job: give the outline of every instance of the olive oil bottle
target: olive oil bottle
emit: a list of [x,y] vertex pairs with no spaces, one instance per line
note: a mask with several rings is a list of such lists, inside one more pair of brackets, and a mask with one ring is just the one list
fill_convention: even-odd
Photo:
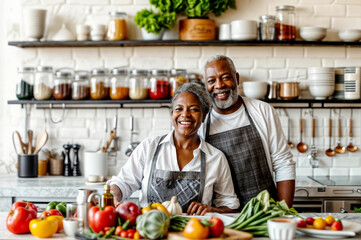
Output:
[[105,208],[107,206],[114,206],[114,198],[112,194],[110,192],[110,185],[104,185],[104,194],[102,196],[102,207]]

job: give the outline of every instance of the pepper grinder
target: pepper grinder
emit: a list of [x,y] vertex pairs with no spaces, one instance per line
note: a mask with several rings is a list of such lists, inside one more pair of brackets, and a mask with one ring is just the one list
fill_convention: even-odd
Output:
[[72,147],[74,151],[73,169],[73,176],[81,176],[81,172],[79,166],[79,158],[78,153],[81,146],[82,145],[77,144],[73,144]]
[[64,165],[64,176],[72,176],[71,172],[71,168],[70,151],[72,146],[69,144],[64,144],[63,146],[65,154]]

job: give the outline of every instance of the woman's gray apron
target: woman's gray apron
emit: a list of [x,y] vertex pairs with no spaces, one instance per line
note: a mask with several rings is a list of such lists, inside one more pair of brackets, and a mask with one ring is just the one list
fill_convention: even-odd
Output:
[[183,212],[186,212],[191,202],[195,201],[201,203],[205,184],[206,166],[205,154],[201,150],[201,171],[199,172],[190,171],[190,172],[175,171],[171,171],[156,169],[156,165],[160,148],[160,143],[164,138],[166,136],[162,136],[159,142],[153,158],[149,178],[147,194],[148,202],[153,203],[158,202],[162,203],[162,202],[171,200],[172,196],[178,196],[178,201],[182,207]]
[[240,209],[251,199],[263,190],[267,189],[274,201],[278,199],[277,190],[271,173],[269,169],[265,152],[261,138],[242,98],[240,97],[246,113],[250,122],[250,125],[211,135],[209,135],[211,113],[209,113],[206,128],[206,133],[205,140],[209,143],[223,152],[227,157],[231,172],[234,186],[236,194],[240,201]]

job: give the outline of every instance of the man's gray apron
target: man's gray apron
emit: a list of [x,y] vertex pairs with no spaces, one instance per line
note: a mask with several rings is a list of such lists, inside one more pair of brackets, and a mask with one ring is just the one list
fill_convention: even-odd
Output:
[[182,207],[183,212],[186,212],[191,202],[195,201],[201,203],[203,194],[205,182],[206,169],[206,165],[205,154],[201,150],[201,171],[199,172],[189,171],[191,172],[175,171],[171,171],[156,169],[156,164],[160,148],[160,143],[164,138],[166,136],[162,136],[159,142],[153,158],[150,172],[149,179],[147,194],[148,202],[152,203],[168,201],[174,196],[178,196],[178,201]]
[[256,196],[261,191],[267,189],[274,201],[278,199],[277,190],[273,180],[272,175],[269,169],[265,152],[261,138],[242,98],[240,97],[246,113],[250,122],[250,125],[211,135],[209,135],[211,112],[208,115],[205,140],[209,143],[223,152],[227,157],[231,172],[234,186],[236,194],[240,201],[240,209],[252,198]]

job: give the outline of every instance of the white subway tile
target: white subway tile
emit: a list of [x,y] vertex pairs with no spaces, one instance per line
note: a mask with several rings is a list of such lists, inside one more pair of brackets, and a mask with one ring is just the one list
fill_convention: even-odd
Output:
[[278,58],[283,57],[287,57],[287,58],[291,56],[294,57],[303,57],[304,55],[304,48],[302,47],[274,47],[274,56]]
[[69,4],[73,4],[90,5],[104,5],[109,4],[109,1],[107,0],[68,0],[67,3]]
[[345,58],[346,54],[345,48],[341,48],[323,47],[325,48],[306,47],[305,50],[305,57],[312,58],[320,57],[321,56],[323,58]]
[[135,108],[131,110],[131,116],[132,114],[134,118],[142,118],[143,116],[143,110],[144,112],[143,108]]
[[[312,15],[308,15],[302,16],[299,17],[299,24],[301,27],[304,26],[315,26],[329,28],[331,27],[331,18],[329,17],[322,17],[313,15],[313,12]],[[314,24],[317,23],[316,25]]]
[[[82,149],[85,151],[98,151],[100,147],[101,140],[97,139],[80,139],[76,141],[78,144],[82,145]],[[80,161],[81,161],[85,158],[81,158]]]
[[160,119],[155,118],[154,120],[153,118],[153,123],[154,129],[158,130],[163,129],[169,130],[170,132],[171,126],[172,123],[170,118],[158,118]]
[[313,170],[312,172],[312,168],[296,168],[296,176],[300,177],[303,176],[312,176]]
[[227,47],[218,46],[216,47],[201,47],[202,51],[202,57],[207,59],[215,55],[226,55],[227,50],[229,50],[225,48]]
[[338,4],[356,4],[356,5],[360,4],[360,1],[358,0],[335,0],[335,3]]
[[361,176],[361,168],[350,168],[350,176]]
[[74,139],[84,139],[88,138],[88,129],[84,128],[60,128],[62,129],[58,129],[59,138]]
[[321,60],[316,58],[288,58],[287,61],[287,66],[290,68],[294,68],[299,67],[297,68],[304,67],[302,68],[309,67],[321,66]]
[[117,114],[117,109],[106,109],[106,116],[111,119],[111,122],[113,122],[113,121],[114,115],[115,117],[118,113]]
[[141,118],[137,119],[137,124],[138,128],[137,128],[138,130],[143,132],[143,130],[148,130],[152,129],[153,125],[152,127],[152,120],[148,118]]
[[347,12],[346,16],[351,17],[356,17],[360,18],[361,14],[360,15],[361,11],[361,5],[357,5],[355,4],[353,5],[348,5],[347,8]]
[[[336,17],[338,18],[333,18],[333,24],[332,28],[337,30],[350,28],[359,29],[361,28],[361,21],[355,21],[355,18],[348,17]],[[353,27],[350,27],[351,26]]]
[[255,67],[258,68],[284,68],[285,66],[285,59],[283,58],[262,58],[260,59],[256,59],[255,62]]
[[328,176],[329,174],[329,169],[327,168],[316,168],[314,169],[313,170],[314,176]]
[[199,68],[202,66],[199,66],[199,59],[197,58],[178,58],[174,60],[174,66],[175,68],[186,69],[188,70],[192,68]]
[[264,69],[256,69],[251,71],[251,79],[257,81],[264,81],[268,79],[268,71]]
[[322,59],[322,66],[325,67],[334,67],[335,61],[334,63],[334,58],[329,58],[325,59]]
[[347,55],[347,57],[350,58],[360,58],[361,54],[361,48],[348,48],[346,49]]
[[269,73],[270,75],[270,79],[274,80],[278,80],[287,79],[287,77],[288,73],[286,69],[270,69]]
[[175,55],[173,55],[177,58],[199,58],[201,55],[201,51],[203,50],[199,47],[175,47]]
[[330,176],[348,176],[349,174],[349,169],[347,168],[330,168]]
[[333,167],[349,167],[351,168],[356,167],[360,167],[361,157],[359,158],[353,158],[349,156],[346,156],[341,159],[334,159]]
[[321,157],[317,158],[319,159],[319,167],[331,167],[329,168],[333,167],[333,158],[327,157]]
[[153,57],[135,57],[130,60],[130,66],[131,68],[146,69],[159,69],[161,65],[162,70],[163,69],[168,69],[172,68],[173,64],[172,65],[173,61],[172,62],[171,58],[158,58],[160,57],[156,55]]
[[322,16],[337,17],[341,17],[346,15],[346,9],[344,5],[338,4],[340,5],[315,5],[315,12],[316,16]]
[[65,60],[67,59],[71,59],[72,55],[72,49],[70,48],[39,48],[38,51],[39,57],[42,58],[57,58],[57,59],[61,58]]
[[106,109],[102,109],[98,108],[100,109],[96,109],[96,117],[100,118],[104,118],[105,120],[106,116]]
[[76,117],[78,118],[67,118],[63,119],[62,123],[62,127],[69,128],[80,128],[85,126],[85,119],[83,119]]
[[303,157],[294,158],[297,159],[297,167],[301,168],[305,168],[310,167],[310,165],[309,160],[307,156],[305,156]]
[[147,0],[134,0],[134,4],[139,5],[149,5],[149,1]]
[[100,68],[104,67],[104,62],[100,59],[77,59],[75,63],[75,69],[80,70],[87,70],[89,71],[94,68]]
[[143,114],[145,118],[149,118],[147,119],[153,118],[153,109],[152,108],[150,109],[144,109],[144,110]]
[[227,48],[227,52],[226,55],[231,58],[235,58],[250,57],[271,57],[273,52],[272,47],[231,47]]
[[[253,68],[254,64],[254,60],[253,59],[245,58],[236,58],[236,57],[232,59],[236,68],[239,73],[240,73],[238,69],[249,69]],[[248,73],[249,75],[249,72]]]
[[133,0],[110,0],[110,3],[116,5],[131,5],[133,2]]
[[174,48],[170,47],[137,47],[139,48],[134,48],[134,57],[137,58],[143,58],[141,57],[150,58],[169,58],[174,56]]
[[80,58],[86,59],[99,58],[99,49],[97,48],[91,48],[85,47],[87,48],[72,48],[73,53],[73,57],[77,59]]
[[113,58],[128,58],[133,56],[133,48],[125,47],[103,47],[105,48],[100,48],[100,56],[107,59],[110,58],[113,60],[115,59]]
[[167,108],[155,108],[154,111],[154,118],[165,118],[170,119],[170,112],[171,110]]

